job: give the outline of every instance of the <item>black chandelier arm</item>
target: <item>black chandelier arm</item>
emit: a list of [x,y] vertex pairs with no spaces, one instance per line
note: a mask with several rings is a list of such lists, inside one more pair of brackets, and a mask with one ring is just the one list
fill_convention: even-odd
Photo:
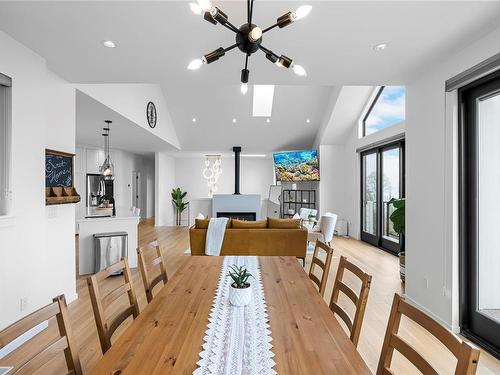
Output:
[[236,43],[226,48],[224,48],[224,53],[229,51],[237,47],[239,45]]
[[250,7],[249,22],[247,23],[252,24],[253,12],[253,10],[254,0],[250,0]]
[[247,0],[247,23],[250,24],[251,22],[250,18],[251,8],[251,4],[250,6],[251,0]]
[[262,32],[263,34],[269,31],[278,26],[280,25],[277,23],[275,24],[270,26],[262,30]]
[[247,53],[246,55],[245,62],[245,70],[249,69],[248,68],[248,61],[250,56],[251,55]]
[[239,33],[240,31],[232,24],[228,21],[224,22],[226,23],[221,23],[221,25],[222,25],[235,33]]
[[268,54],[269,55],[277,59],[279,59],[279,56],[272,51],[259,44],[258,46],[260,50],[261,50],[266,54],[266,58]]

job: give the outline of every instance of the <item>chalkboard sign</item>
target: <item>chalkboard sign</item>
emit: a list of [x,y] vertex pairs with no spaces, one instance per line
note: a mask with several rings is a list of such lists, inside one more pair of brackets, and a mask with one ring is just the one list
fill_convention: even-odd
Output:
[[46,187],[73,187],[73,154],[66,153],[50,150],[46,150],[45,163],[45,183]]

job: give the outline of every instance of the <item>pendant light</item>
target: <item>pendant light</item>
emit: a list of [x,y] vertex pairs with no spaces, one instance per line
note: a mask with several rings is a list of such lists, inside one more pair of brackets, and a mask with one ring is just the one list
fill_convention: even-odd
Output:
[[110,124],[113,122],[109,120],[105,120],[106,125],[107,126],[103,128],[104,132],[102,135],[104,138],[104,150],[106,157],[104,162],[100,168],[100,173],[105,180],[114,180],[114,166],[111,160],[110,155]]

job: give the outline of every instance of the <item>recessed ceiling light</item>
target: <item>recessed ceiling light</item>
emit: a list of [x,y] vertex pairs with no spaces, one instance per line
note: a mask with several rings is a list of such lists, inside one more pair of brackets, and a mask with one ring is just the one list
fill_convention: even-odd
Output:
[[116,46],[116,45],[113,41],[109,40],[106,40],[102,41],[103,46],[104,46],[108,48],[115,48]]
[[310,119],[308,119],[310,118],[306,119],[306,123],[310,123]]
[[381,43],[379,44],[378,44],[373,47],[374,51],[378,52],[381,51],[385,50],[387,47],[387,43]]
[[266,120],[266,123],[270,123],[270,119],[268,117]]
[[198,120],[196,118],[192,118],[192,122],[194,123]]
[[236,118],[233,118],[232,121],[234,123],[236,123],[237,119],[236,121]]

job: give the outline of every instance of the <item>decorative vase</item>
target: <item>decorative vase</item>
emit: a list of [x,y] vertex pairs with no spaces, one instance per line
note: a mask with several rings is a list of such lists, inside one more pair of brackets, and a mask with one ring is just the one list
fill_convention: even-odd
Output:
[[236,288],[231,285],[229,288],[229,301],[233,306],[237,306],[239,307],[248,305],[250,303],[252,295],[251,290],[250,284],[247,284],[247,287],[243,288]]

